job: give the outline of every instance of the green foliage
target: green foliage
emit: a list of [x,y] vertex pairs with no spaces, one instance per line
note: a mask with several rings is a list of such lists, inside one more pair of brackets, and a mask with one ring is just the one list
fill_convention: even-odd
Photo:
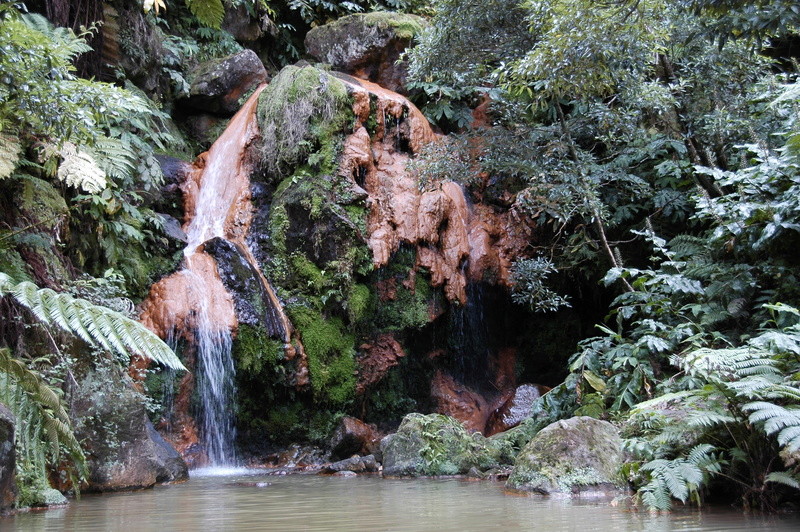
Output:
[[554,311],[563,306],[571,306],[566,299],[545,286],[544,281],[549,274],[556,271],[551,262],[540,257],[533,259],[525,259],[516,261],[513,266],[511,275],[512,289],[512,298],[515,303],[525,304],[538,312]]
[[19,483],[22,488],[18,504],[23,507],[35,504],[39,493],[48,488],[47,477],[48,466],[57,467],[67,456],[70,476],[74,479],[83,479],[87,474],[84,453],[72,430],[72,424],[61,396],[61,391],[45,382],[35,370],[30,369],[30,363],[13,357],[9,349],[0,349],[0,402],[9,406],[17,421],[15,435],[17,448],[16,457],[18,469],[30,478],[21,478]]
[[293,173],[301,162],[308,161],[321,173],[332,173],[336,161],[335,142],[353,119],[346,90],[342,82],[322,70],[307,66],[305,67],[285,67],[259,97],[258,117],[263,143],[263,161],[269,175],[275,178],[283,178]]
[[30,282],[15,283],[5,274],[0,271],[0,297],[9,296],[32,312],[34,316],[44,324],[61,329],[82,339],[90,345],[100,347],[124,357],[143,356],[170,368],[184,370],[185,368],[172,351],[160,338],[139,323],[119,313],[63,293],[59,294],[49,289],[40,289]]
[[354,396],[356,380],[355,376],[356,368],[353,336],[347,333],[340,318],[327,318],[316,311],[307,307],[290,307],[288,310],[293,323],[299,329],[307,357],[312,389],[316,400],[324,404],[341,407],[351,402]]
[[663,385],[665,394],[636,406],[633,418],[649,430],[639,430],[638,451],[643,458],[650,458],[636,472],[645,477],[638,493],[644,503],[654,509],[669,509],[671,496],[685,502],[691,497],[697,503],[701,502],[700,489],[707,484],[709,476],[718,475],[736,481],[744,506],[775,509],[783,497],[792,495],[781,491],[786,488],[797,489],[797,471],[788,460],[783,467],[781,457],[800,450],[800,383],[797,379],[799,367],[796,356],[800,349],[800,323],[796,308],[770,305],[781,321],[792,316],[791,325],[779,329],[769,328],[740,348],[698,349],[681,356],[671,356],[671,361],[682,370],[678,378]]

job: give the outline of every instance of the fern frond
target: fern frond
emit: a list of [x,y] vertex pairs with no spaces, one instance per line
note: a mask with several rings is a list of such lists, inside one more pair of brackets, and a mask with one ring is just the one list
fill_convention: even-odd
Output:
[[90,148],[85,148],[86,153],[93,157],[102,171],[113,179],[119,181],[135,174],[136,170],[136,163],[131,146],[120,139],[107,137],[100,137],[96,142],[94,146]]
[[13,173],[18,163],[22,149],[22,145],[17,137],[0,133],[0,180],[7,178]]
[[40,289],[31,282],[14,283],[6,274],[0,272],[0,296],[10,295],[22,305],[31,310],[36,317],[47,325],[53,325],[78,336],[92,345],[96,345],[126,357],[137,355],[145,356],[160,364],[173,369],[186,369],[171,349],[156,335],[137,322],[115,311],[63,293],[57,293],[49,289]]
[[66,142],[59,153],[64,158],[58,168],[57,175],[59,179],[69,185],[83,190],[89,193],[95,194],[101,192],[107,185],[106,174],[98,165],[94,158],[85,151],[79,150],[74,144]]
[[742,408],[745,412],[750,412],[749,421],[755,425],[761,425],[766,435],[777,435],[778,443],[790,452],[800,451],[800,407],[788,408],[769,402],[760,401],[746,404]]
[[224,8],[222,0],[186,0],[186,5],[194,16],[204,25],[217,29],[220,27],[224,17]]
[[790,474],[789,472],[772,472],[767,475],[764,482],[769,482],[781,484],[795,489],[800,489],[800,479],[798,476]]

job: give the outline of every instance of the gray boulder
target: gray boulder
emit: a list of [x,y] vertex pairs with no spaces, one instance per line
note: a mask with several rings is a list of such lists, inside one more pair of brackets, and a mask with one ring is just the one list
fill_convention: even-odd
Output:
[[189,73],[190,93],[185,101],[186,105],[201,111],[227,115],[233,115],[241,106],[241,99],[260,84],[268,81],[268,74],[261,61],[252,50],[247,49],[224,58],[210,60],[200,64]]
[[514,465],[514,469],[505,486],[510,488],[541,493],[547,495],[570,495],[595,496],[616,493],[625,488],[619,473],[623,460],[622,441],[616,428],[611,423],[584,416],[554,422],[543,429],[520,451]]
[[396,92],[403,92],[407,73],[407,63],[398,61],[415,36],[419,34],[426,25],[425,19],[414,15],[382,12],[348,15],[326,25],[315,27],[307,33],[305,44],[307,53],[322,63],[330,64],[333,69],[371,81]]

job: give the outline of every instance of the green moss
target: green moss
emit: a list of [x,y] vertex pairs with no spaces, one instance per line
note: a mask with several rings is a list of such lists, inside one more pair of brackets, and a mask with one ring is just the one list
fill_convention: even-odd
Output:
[[289,219],[284,205],[278,205],[274,206],[270,214],[269,227],[272,245],[279,255],[285,255],[287,251],[286,246],[286,232],[289,227]]
[[341,144],[341,139],[354,119],[347,90],[342,82],[324,71],[310,66],[301,67],[287,66],[277,75],[259,97],[258,118],[263,140],[263,161],[268,173],[279,178],[292,174],[304,161],[318,173],[333,173]]
[[355,377],[356,367],[353,335],[346,333],[341,319],[335,317],[327,319],[317,311],[308,307],[293,306],[288,308],[291,319],[301,333],[301,337],[307,357],[312,390],[316,400],[335,405],[344,405],[351,401],[355,394]]
[[302,285],[312,290],[313,294],[320,294],[324,288],[327,282],[323,272],[312,262],[306,256],[301,253],[293,253],[290,257],[290,262],[292,269],[292,274],[298,278],[302,283]]
[[347,306],[348,316],[352,324],[359,321],[364,317],[365,313],[369,306],[371,294],[369,287],[362,284],[356,284],[351,287],[347,302]]
[[434,295],[433,291],[428,281],[421,275],[417,275],[413,290],[406,288],[401,281],[397,281],[396,299],[377,304],[375,323],[381,331],[397,331],[407,329],[418,329],[430,322],[429,309],[430,303]]
[[398,37],[410,40],[421,33],[424,29],[425,23],[424,19],[418,16],[414,15],[391,12],[372,12],[362,15],[365,23],[371,26],[390,27],[394,28]]
[[26,265],[17,251],[9,246],[11,237],[9,232],[4,231],[0,231],[0,271],[8,275],[17,282],[26,281],[32,282],[33,280],[28,273]]
[[271,338],[265,329],[245,324],[241,324],[233,346],[232,353],[236,362],[237,370],[253,374],[257,374],[270,369],[284,357],[283,343]]

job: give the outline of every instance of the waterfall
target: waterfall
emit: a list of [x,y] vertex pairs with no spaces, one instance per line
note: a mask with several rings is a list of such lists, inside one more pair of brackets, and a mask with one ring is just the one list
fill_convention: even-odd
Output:
[[[221,238],[245,249],[244,239],[251,219],[249,176],[251,170],[247,151],[257,134],[255,111],[258,100],[259,88],[232,119],[228,127],[207,153],[198,157],[193,174],[182,184],[187,221],[184,227],[188,242],[184,252],[183,269],[160,281],[152,287],[140,317],[142,322],[163,337],[181,337],[193,348],[188,351],[194,354],[194,388],[199,399],[199,411],[194,413],[199,425],[196,429],[210,466],[225,466],[236,465],[235,441],[236,431],[234,414],[236,401],[235,370],[232,354],[232,334],[238,323],[232,298],[222,282],[215,260],[204,248],[209,239]],[[269,284],[265,281],[264,292],[278,319],[280,337],[288,339],[290,326]],[[254,262],[252,254],[246,253],[246,260]]]

